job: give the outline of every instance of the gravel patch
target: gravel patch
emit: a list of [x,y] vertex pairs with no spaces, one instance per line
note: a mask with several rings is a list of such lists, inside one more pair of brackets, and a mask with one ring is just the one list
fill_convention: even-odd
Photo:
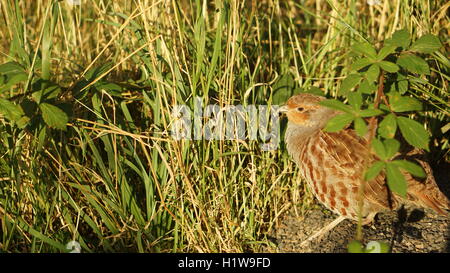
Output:
[[[446,253],[450,252],[450,217],[438,215],[431,211],[418,209],[402,209],[397,212],[386,212],[378,214],[373,223],[363,227],[364,243],[366,244],[371,241],[380,241],[385,242],[391,246],[391,251],[395,253],[428,253],[433,252]],[[306,212],[304,217],[296,216],[295,211],[292,210],[284,216],[279,227],[269,235],[277,248],[267,248],[263,251],[270,252],[304,252],[327,253],[343,253],[347,252],[347,244],[355,238],[356,230],[356,223],[350,220],[345,220],[324,236],[311,241],[307,246],[300,246],[301,242],[332,221],[337,217],[324,209],[315,209]]]

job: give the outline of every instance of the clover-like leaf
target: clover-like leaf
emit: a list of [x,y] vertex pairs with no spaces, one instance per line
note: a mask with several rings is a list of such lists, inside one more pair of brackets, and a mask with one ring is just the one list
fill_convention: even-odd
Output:
[[354,73],[352,74],[350,74],[342,81],[341,86],[339,90],[339,93],[343,95],[347,95],[349,91],[355,87],[361,80],[362,79],[361,75]]
[[352,113],[353,111],[351,107],[345,104],[340,101],[332,99],[328,99],[321,101],[319,104],[323,106],[348,113]]
[[419,165],[410,161],[404,160],[395,160],[391,162],[396,165],[402,169],[408,172],[414,176],[422,178],[426,177],[426,174],[422,167]]
[[426,34],[418,39],[411,45],[410,50],[413,51],[421,53],[432,53],[438,50],[442,45],[438,37],[435,36],[430,34]]
[[394,52],[397,47],[398,46],[391,44],[387,44],[389,45],[385,45],[379,52],[377,56],[377,60],[381,61],[385,59],[388,55]]
[[383,161],[376,161],[368,168],[365,174],[365,180],[368,181],[372,180],[376,177],[377,177],[379,173],[383,170],[385,166],[385,162]]
[[399,66],[391,62],[387,61],[380,61],[378,64],[381,68],[382,69],[390,73],[394,73],[398,71],[400,69]]
[[371,83],[377,80],[380,72],[380,68],[378,64],[376,63],[375,63],[371,65],[365,74],[368,81]]
[[62,130],[66,130],[66,125],[69,119],[66,113],[58,107],[47,103],[43,103],[39,105],[39,106],[42,112],[42,116],[46,124],[50,127],[56,128]]
[[352,121],[353,121],[354,117],[353,115],[348,113],[344,113],[336,116],[330,119],[324,129],[325,131],[330,132],[336,132],[341,130]]
[[393,157],[398,151],[400,147],[400,142],[395,139],[391,138],[392,139],[386,139],[383,144],[384,144],[386,154],[386,158],[389,159]]
[[391,113],[384,117],[382,121],[380,123],[378,129],[378,133],[384,138],[388,138],[386,139],[392,138],[394,137],[397,129],[397,124],[396,117],[395,115]]
[[373,46],[366,42],[360,42],[352,45],[352,50],[357,53],[373,59],[375,59],[377,55],[375,48]]
[[417,99],[410,97],[401,96],[398,94],[393,95],[389,96],[389,101],[392,111],[396,112],[417,111],[421,111],[422,109],[422,105]]
[[386,164],[386,172],[387,182],[389,189],[403,197],[406,197],[407,188],[407,184],[404,176],[397,165],[395,163],[389,162],[387,163]]
[[361,137],[362,137],[367,133],[368,129],[366,122],[360,117],[359,117],[354,120],[354,122],[355,130],[357,134]]
[[397,60],[397,64],[409,71],[409,72],[414,73],[429,75],[430,73],[429,67],[425,60],[424,60],[418,56],[411,54],[402,54]]
[[428,132],[424,129],[423,125],[416,121],[405,117],[397,117],[397,122],[401,132],[406,141],[410,144],[416,147],[424,149],[428,151],[429,149],[428,145],[429,143],[429,136]]
[[397,47],[400,47],[405,50],[406,49],[409,47],[411,40],[410,35],[408,31],[404,29],[396,31],[390,39],[386,40],[385,45],[393,45]]

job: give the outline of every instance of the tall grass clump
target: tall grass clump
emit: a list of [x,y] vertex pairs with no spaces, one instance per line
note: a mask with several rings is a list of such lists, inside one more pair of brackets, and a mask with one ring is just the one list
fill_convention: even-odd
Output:
[[432,136],[431,149],[441,161],[448,160],[448,47],[448,3],[444,1],[382,1],[377,5],[370,5],[365,1],[308,0],[304,1],[184,0],[146,0],[124,1],[87,0],[75,7],[64,1],[30,1],[9,0],[0,2],[0,235],[0,250],[4,252],[65,252],[67,243],[73,240],[79,243],[83,252],[255,252],[274,247],[266,235],[278,225],[282,213],[293,207],[300,214],[315,204],[281,143],[276,151],[262,151],[260,141],[245,141],[193,139],[177,140],[171,137],[171,125],[176,121],[171,113],[176,105],[184,105],[193,110],[198,97],[203,105],[280,105],[292,94],[305,91],[324,92],[333,97],[347,75],[352,62],[350,45],[356,41],[367,40],[380,47],[379,43],[399,29],[406,29],[415,38],[427,33],[437,35],[445,46],[428,58],[432,73],[408,90],[408,95],[427,102],[425,114],[420,116]]

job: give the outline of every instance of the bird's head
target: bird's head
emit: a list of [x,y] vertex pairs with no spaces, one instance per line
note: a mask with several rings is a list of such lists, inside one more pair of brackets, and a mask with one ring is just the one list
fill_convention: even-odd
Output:
[[329,108],[320,105],[319,102],[325,99],[325,97],[315,95],[306,93],[301,94],[290,97],[285,105],[280,108],[279,111],[286,114],[290,125],[293,125],[297,127],[315,128],[319,129],[323,128],[326,124],[328,120],[337,114],[337,112]]

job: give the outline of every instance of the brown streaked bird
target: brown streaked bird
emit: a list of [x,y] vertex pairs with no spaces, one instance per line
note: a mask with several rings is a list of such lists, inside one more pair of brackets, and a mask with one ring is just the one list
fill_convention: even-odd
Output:
[[[407,173],[405,175],[407,182],[407,199],[388,191],[385,174],[381,173],[373,180],[365,182],[364,188],[360,189],[364,161],[367,160],[369,167],[376,158],[370,153],[366,139],[358,136],[354,130],[349,128],[336,132],[326,132],[322,130],[330,119],[338,114],[339,112],[323,106],[318,103],[326,98],[310,94],[300,94],[292,97],[287,101],[286,105],[280,108],[280,112],[285,112],[288,119],[288,125],[285,136],[288,152],[298,166],[301,174],[316,198],[326,207],[340,216],[306,241],[311,240],[330,230],[344,219],[358,220],[359,204],[358,197],[362,196],[362,209],[363,225],[371,222],[376,214],[384,210],[397,209],[401,204],[410,202],[423,207],[430,208],[440,214],[446,214],[445,210],[450,208],[450,203],[446,196],[440,191],[436,183],[429,164],[422,160],[417,160],[427,174],[426,180],[419,181]],[[412,156],[423,153],[416,149],[400,157]],[[362,189],[362,194],[358,193]]]

